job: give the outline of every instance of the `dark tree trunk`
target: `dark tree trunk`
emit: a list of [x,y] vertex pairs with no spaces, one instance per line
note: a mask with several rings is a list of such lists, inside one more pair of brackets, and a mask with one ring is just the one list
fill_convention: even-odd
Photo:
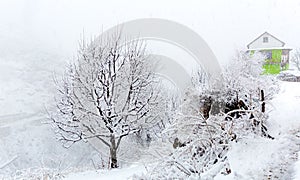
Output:
[[116,140],[114,136],[112,135],[110,140],[111,144],[110,149],[110,160],[111,158],[110,167],[113,168],[118,168],[117,157],[117,151]]
[[[274,137],[273,137],[267,133],[267,128],[262,122],[261,127],[261,128],[263,135],[271,139],[274,139]],[[262,113],[265,113],[265,99],[264,92],[265,91],[261,90],[261,98],[262,104],[261,109]]]
[[212,103],[212,98],[211,97],[205,98],[202,110],[203,110],[202,114],[203,112],[203,116],[206,120],[207,119],[209,118],[209,114],[211,109]]
[[264,92],[265,91],[261,90],[261,97],[262,105],[261,110],[264,114],[265,110],[265,104],[264,100],[265,102]]

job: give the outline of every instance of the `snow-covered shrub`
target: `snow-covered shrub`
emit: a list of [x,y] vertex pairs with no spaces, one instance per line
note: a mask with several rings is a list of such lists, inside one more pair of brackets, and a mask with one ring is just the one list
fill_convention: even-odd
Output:
[[241,133],[245,133],[245,130],[260,133],[264,136],[268,136],[265,125],[270,109],[266,109],[266,105],[278,91],[278,85],[274,76],[262,75],[262,64],[264,61],[264,57],[260,53],[250,54],[242,52],[238,52],[236,56],[230,64],[225,68],[223,73],[222,88],[217,89],[214,83],[220,82],[212,79],[210,83],[204,83],[198,80],[201,78],[193,78],[199,81],[194,80],[196,89],[193,96],[199,96],[198,99],[205,100],[210,99],[212,102],[208,105],[211,116],[221,112],[227,121],[237,121],[237,129],[244,127]]
[[172,179],[181,178],[185,179],[189,177],[201,178],[214,176],[222,170],[224,170],[224,173],[229,173],[230,170],[227,161],[226,153],[228,152],[229,144],[232,138],[230,133],[228,127],[222,127],[219,121],[221,118],[216,116],[206,119],[200,115],[201,116],[187,116],[183,115],[178,118],[168,130],[173,132],[172,136],[180,138],[181,145],[176,147],[172,154],[164,159],[149,173],[150,179]]
[[[247,53],[238,52],[231,65],[230,65],[225,69],[223,77],[224,79],[224,90],[222,90],[220,94],[227,99],[222,99],[223,102],[225,102],[225,109],[224,111],[231,120],[236,120],[239,122],[245,122],[236,119],[246,120],[248,126],[243,123],[240,125],[243,127],[242,132],[248,129],[250,130],[252,129],[260,133],[264,136],[270,137],[267,132],[266,123],[270,109],[266,109],[266,105],[273,97],[277,93],[279,89],[277,82],[274,76],[262,75],[262,64],[265,58],[262,54],[258,53],[251,55]],[[228,114],[229,111],[234,111],[229,114]]]

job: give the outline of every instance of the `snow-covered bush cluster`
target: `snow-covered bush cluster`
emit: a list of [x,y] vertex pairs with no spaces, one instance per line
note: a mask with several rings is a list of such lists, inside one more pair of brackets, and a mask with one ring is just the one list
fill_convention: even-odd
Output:
[[165,129],[165,133],[174,141],[173,145],[174,149],[172,153],[167,156],[162,158],[158,164],[143,178],[156,179],[176,178],[183,179],[191,178],[200,179],[211,179],[220,173],[225,175],[231,173],[230,165],[227,159],[227,153],[232,144],[249,135],[256,136],[260,136],[272,139],[273,137],[268,133],[267,122],[269,109],[266,109],[266,104],[278,90],[278,86],[273,78],[261,75],[261,63],[264,57],[259,54],[249,55],[245,53],[239,52],[233,62],[225,70],[221,87],[218,80],[209,79],[209,76],[201,71],[195,75],[193,81],[194,86],[188,90],[185,96],[180,110],[171,124]]

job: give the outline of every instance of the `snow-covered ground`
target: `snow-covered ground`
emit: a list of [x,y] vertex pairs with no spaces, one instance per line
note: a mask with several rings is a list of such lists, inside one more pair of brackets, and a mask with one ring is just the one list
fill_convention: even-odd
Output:
[[[268,107],[273,109],[270,115],[269,122],[268,121],[269,133],[275,138],[274,140],[263,138],[254,138],[252,137],[246,138],[236,144],[234,144],[232,149],[229,153],[229,160],[233,173],[226,178],[231,179],[259,179],[263,178],[278,179],[292,179],[294,173],[293,170],[293,165],[298,156],[296,152],[300,150],[300,140],[299,136],[300,128],[300,83],[290,82],[281,82],[280,85],[281,89],[278,95],[271,102],[272,107]],[[225,176],[220,176],[219,179],[225,179]]]
[[298,153],[298,159],[299,157],[298,161],[294,164],[294,177],[293,175],[294,180],[300,180],[300,157],[299,159],[300,155],[300,150]]
[[109,170],[89,171],[84,172],[80,173],[76,173],[70,174],[65,177],[66,180],[83,180],[81,179],[96,180],[100,179],[103,180],[121,180],[130,179],[134,174],[137,175],[141,175],[142,173],[146,173],[146,170],[144,166],[142,165],[133,165],[131,166],[126,168]]

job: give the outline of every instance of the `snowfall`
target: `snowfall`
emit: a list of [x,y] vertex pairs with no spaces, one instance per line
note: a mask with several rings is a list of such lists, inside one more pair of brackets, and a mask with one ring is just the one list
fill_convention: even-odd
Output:
[[[99,153],[93,145],[84,142],[74,145],[68,149],[63,148],[61,144],[57,141],[50,125],[47,120],[47,111],[53,101],[53,94],[55,90],[53,82],[53,73],[56,69],[56,74],[59,75],[64,64],[61,60],[52,61],[55,57],[50,57],[46,54],[41,53],[33,57],[29,55],[18,59],[18,54],[14,55],[14,59],[8,56],[0,59],[0,179],[7,179],[9,174],[14,173],[13,179],[28,179],[40,176],[40,174],[51,174],[59,173],[61,178],[66,179],[130,179],[134,175],[140,175],[146,173],[156,163],[146,156],[124,164],[121,168],[110,170],[95,170],[95,164],[101,163],[102,158],[107,158],[104,151]],[[214,179],[289,179],[300,180],[300,83],[294,82],[286,82],[280,81],[280,91],[270,103],[267,109],[271,111],[268,122],[269,132],[276,139],[258,138],[248,137],[239,142],[234,144],[228,155],[230,166],[232,170],[231,174],[225,176],[220,174]]]

